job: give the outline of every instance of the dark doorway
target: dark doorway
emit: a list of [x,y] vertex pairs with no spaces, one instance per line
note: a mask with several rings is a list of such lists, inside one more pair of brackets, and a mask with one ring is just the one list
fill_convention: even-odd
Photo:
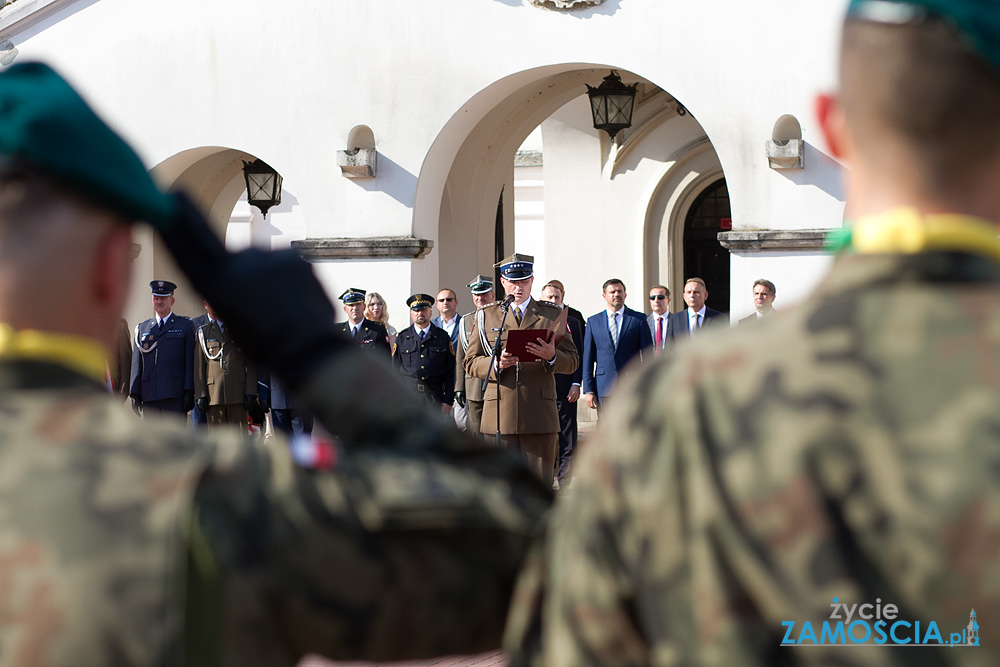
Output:
[[731,209],[726,181],[722,179],[709,186],[697,198],[688,213],[685,222],[683,252],[684,278],[699,277],[706,282],[708,294],[707,306],[723,312],[730,312],[730,253],[718,242],[718,233],[731,228]]
[[[506,256],[504,249],[504,216],[503,197],[504,187],[502,186],[498,201],[495,221],[494,250],[494,260],[495,264],[499,264]],[[494,283],[495,295],[497,299],[502,301],[506,296],[505,291],[500,280],[500,269],[495,267],[494,270]]]

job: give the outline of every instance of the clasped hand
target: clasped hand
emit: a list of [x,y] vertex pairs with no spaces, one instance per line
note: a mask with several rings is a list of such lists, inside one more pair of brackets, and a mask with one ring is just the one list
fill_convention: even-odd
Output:
[[[542,338],[538,337],[535,342],[529,342],[525,345],[525,349],[535,357],[539,358],[548,362],[554,360],[556,353],[555,343],[547,342]],[[501,352],[498,362],[500,371],[515,365],[520,361],[518,357],[511,354],[506,349]]]

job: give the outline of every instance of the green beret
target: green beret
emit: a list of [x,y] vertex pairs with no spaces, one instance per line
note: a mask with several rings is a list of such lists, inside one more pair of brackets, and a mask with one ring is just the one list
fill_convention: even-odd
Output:
[[966,40],[969,46],[983,57],[1000,73],[1000,6],[996,0],[851,0],[847,13],[847,17],[886,23],[911,23],[927,17],[938,17],[951,23]]
[[40,63],[16,64],[0,74],[0,162],[23,163],[37,167],[59,184],[84,199],[129,221],[143,220],[158,228],[166,227],[176,211],[173,198],[161,192],[134,151],[102,121],[67,82],[48,66]]

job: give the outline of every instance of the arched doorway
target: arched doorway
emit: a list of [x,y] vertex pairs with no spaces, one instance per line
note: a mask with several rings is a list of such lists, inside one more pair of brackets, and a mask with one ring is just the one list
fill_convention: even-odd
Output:
[[685,219],[683,243],[683,269],[685,278],[698,276],[705,280],[709,294],[708,303],[709,307],[728,313],[730,304],[730,253],[718,242],[718,232],[731,229],[731,212],[728,188],[724,178],[712,183],[699,194],[689,210]]
[[[687,205],[721,170],[717,155],[697,119],[663,88],[625,70],[618,70],[625,80],[638,82],[640,90],[632,127],[612,140],[594,129],[584,83],[599,82],[607,67],[569,63],[520,73],[482,90],[444,127],[421,168],[414,204],[413,235],[433,239],[434,249],[425,261],[412,263],[413,285],[461,286],[478,273],[490,273],[497,258],[515,251],[536,255],[536,274],[542,281],[557,277],[569,288],[574,306],[592,312],[602,307],[601,284],[606,277],[621,277],[637,294],[680,271],[680,251]],[[526,244],[524,233],[515,234],[515,157],[525,138],[539,125],[544,146],[543,220],[529,232],[539,235]],[[651,254],[646,249],[667,234],[667,222],[677,241]]]

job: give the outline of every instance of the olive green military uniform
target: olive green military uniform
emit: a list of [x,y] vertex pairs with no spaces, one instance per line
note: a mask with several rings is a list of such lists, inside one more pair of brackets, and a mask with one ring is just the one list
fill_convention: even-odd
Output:
[[[842,257],[811,300],[736,333],[708,334],[627,384],[581,458],[570,502],[559,503],[547,539],[521,580],[506,642],[515,664],[545,666],[864,664],[1000,665],[1000,331],[1000,264],[980,256],[955,252],[926,252],[912,255],[871,254]],[[899,606],[897,620],[920,621],[922,639],[933,620],[946,641],[967,628],[973,608],[978,618],[981,647],[782,645],[790,621],[793,641],[809,620],[818,639],[837,601],[850,605],[875,604]],[[913,627],[898,630],[900,640],[915,636]]]
[[481,432],[484,397],[481,379],[471,376],[465,371],[464,364],[465,355],[473,336],[478,335],[475,329],[477,312],[473,312],[460,317],[459,343],[456,347],[456,375],[455,392],[465,392],[466,396],[469,422],[468,431],[477,435]]
[[492,347],[497,336],[513,329],[547,329],[561,313],[557,306],[531,299],[519,325],[513,314],[509,314],[503,324],[503,332],[497,332],[503,320],[503,312],[499,304],[488,305],[478,311],[476,328],[479,333],[472,337],[464,359],[465,372],[481,381],[489,374],[490,380],[485,393],[481,429],[484,434],[494,434],[497,429],[498,418],[496,400],[500,399],[499,414],[500,433],[505,436],[529,436],[519,442],[520,449],[540,460],[539,472],[550,481],[557,451],[559,426],[554,373],[572,373],[579,365],[579,355],[570,335],[565,335],[556,347],[555,363],[539,362],[521,363],[500,372],[499,395],[495,374],[490,373]]
[[208,398],[207,422],[210,429],[227,423],[247,430],[248,416],[244,400],[245,396],[257,396],[257,367],[247,356],[228,328],[219,325],[217,321],[210,319],[195,332],[197,343],[195,354],[195,380],[196,398]]
[[386,402],[372,399],[387,378],[348,354],[319,372],[301,398],[326,423],[342,424],[342,442],[333,453],[331,471],[295,466],[283,439],[247,443],[234,433],[194,434],[181,422],[153,417],[137,422],[100,384],[62,366],[41,362],[0,360],[0,559],[0,666],[49,665],[292,665],[306,653],[376,660],[480,651],[497,646],[513,580],[535,518],[544,508],[547,494],[525,468],[519,473],[439,421],[426,418],[422,404],[408,399]]

